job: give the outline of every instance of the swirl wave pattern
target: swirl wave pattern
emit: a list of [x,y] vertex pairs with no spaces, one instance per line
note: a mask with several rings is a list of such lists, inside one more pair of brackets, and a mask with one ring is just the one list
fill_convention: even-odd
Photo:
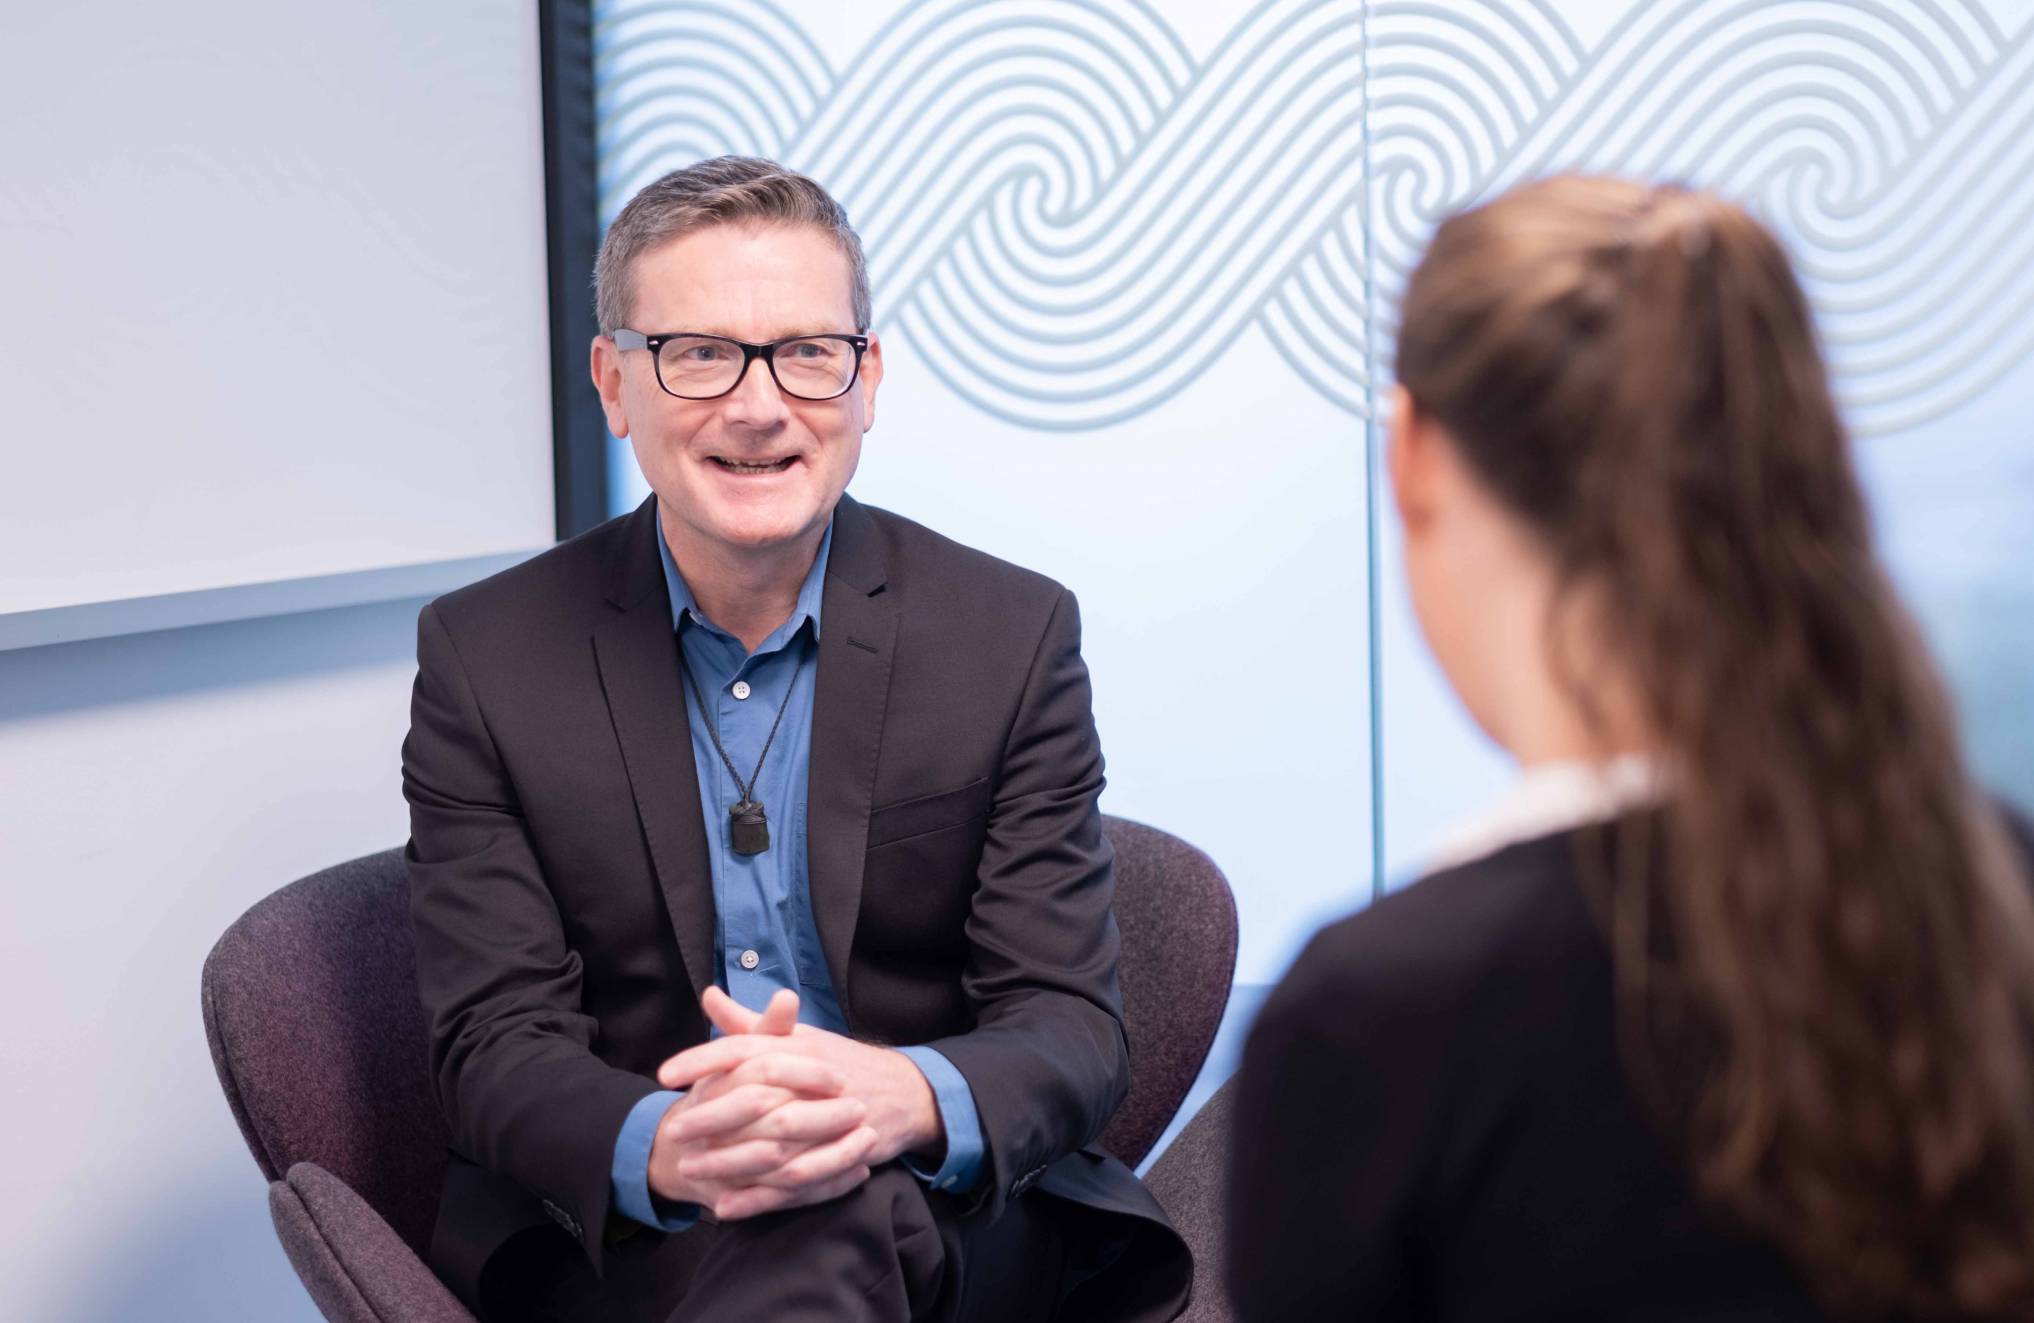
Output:
[[1812,295],[1852,424],[1863,435],[1905,432],[1969,402],[2034,358],[2034,23],[2007,34],[1976,0],[1652,0],[1636,4],[1590,45],[1544,0],[1266,0],[1198,61],[1144,0],[914,0],[836,70],[790,8],[769,0],[606,0],[595,9],[602,208],[608,216],[657,173],[724,151],[766,155],[817,176],[843,200],[866,239],[880,325],[905,335],[954,391],[990,414],[1037,429],[1092,429],[1127,420],[1166,400],[1249,335],[1263,333],[1307,385],[1356,417],[1369,417],[1399,287],[1438,218],[1526,177],[1572,167],[1698,181],[1746,201],[1786,236]]

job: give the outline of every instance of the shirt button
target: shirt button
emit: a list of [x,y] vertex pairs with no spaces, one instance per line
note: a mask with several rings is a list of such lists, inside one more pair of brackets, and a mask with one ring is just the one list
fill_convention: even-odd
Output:
[[752,949],[746,949],[739,955],[739,963],[744,970],[754,970],[760,962],[760,958],[758,952]]
[[734,698],[738,700],[746,700],[752,694],[752,688],[746,680],[738,680],[732,685],[731,692]]

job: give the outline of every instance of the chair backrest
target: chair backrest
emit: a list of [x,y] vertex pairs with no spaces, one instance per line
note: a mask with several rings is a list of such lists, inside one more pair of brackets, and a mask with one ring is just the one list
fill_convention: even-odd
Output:
[[249,909],[219,940],[205,962],[202,978],[204,1019],[214,1064],[241,1132],[263,1173],[273,1182],[299,1161],[313,1161],[351,1186],[420,1254],[431,1233],[445,1160],[447,1132],[432,1095],[427,1039],[416,990],[414,943],[408,909],[408,876],[400,849],[346,862],[288,885]]
[[1226,879],[1207,854],[1166,832],[1124,819],[1104,817],[1104,829],[1116,852],[1115,909],[1121,934],[1119,975],[1131,1061],[1130,1092],[1104,1132],[1103,1145],[1134,1168],[1164,1131],[1200,1072],[1227,1006],[1236,961],[1238,925],[1234,901]]
[[[425,1026],[417,999],[407,874],[400,850],[352,860],[290,884],[253,907],[222,936],[203,966],[203,1010],[214,1064],[243,1137],[271,1182],[298,1161],[313,1161],[348,1183],[420,1252],[429,1238],[445,1159],[446,1129],[432,1096]],[[1226,880],[1206,855],[1162,831],[1111,817],[1104,827],[1117,852],[1117,913],[1122,935],[1121,979],[1133,1065],[1130,1093],[1103,1138],[1110,1150],[1134,1166],[1155,1142],[1198,1074],[1226,1004],[1236,951],[1236,917]]]

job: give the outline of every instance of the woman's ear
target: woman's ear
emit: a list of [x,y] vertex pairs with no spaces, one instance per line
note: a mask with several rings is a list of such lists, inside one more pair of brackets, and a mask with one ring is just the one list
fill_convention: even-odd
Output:
[[1432,505],[1432,444],[1424,434],[1428,425],[1409,392],[1400,384],[1391,388],[1386,460],[1386,466],[1396,508],[1402,524],[1409,533],[1421,530],[1430,518]]

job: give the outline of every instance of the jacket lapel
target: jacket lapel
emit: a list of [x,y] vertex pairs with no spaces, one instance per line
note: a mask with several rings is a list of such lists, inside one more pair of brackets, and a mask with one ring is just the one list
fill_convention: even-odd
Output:
[[715,906],[676,635],[656,546],[653,495],[632,515],[609,566],[609,600],[619,611],[595,630],[593,641],[601,680],[655,872],[695,997],[715,980]]
[[843,495],[835,513],[833,539],[824,591],[808,785],[808,862],[813,910],[835,994],[851,1027],[854,1022],[848,964],[860,905],[869,821],[889,687],[897,626],[895,601],[885,593],[887,567],[873,519],[859,503]]

